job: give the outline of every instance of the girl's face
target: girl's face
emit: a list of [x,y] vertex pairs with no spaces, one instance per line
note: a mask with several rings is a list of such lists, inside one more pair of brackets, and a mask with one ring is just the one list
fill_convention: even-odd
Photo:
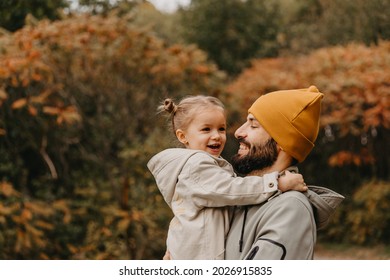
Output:
[[215,106],[215,107],[203,109],[196,115],[185,131],[179,129],[176,134],[180,142],[182,142],[187,148],[192,149],[205,151],[214,156],[218,157],[222,152],[226,143],[226,120],[224,112],[222,108]]

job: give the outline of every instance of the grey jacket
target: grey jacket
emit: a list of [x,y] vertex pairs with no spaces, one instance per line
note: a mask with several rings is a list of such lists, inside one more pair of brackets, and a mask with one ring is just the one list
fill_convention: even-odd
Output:
[[315,186],[309,186],[309,190],[304,193],[293,191],[286,192],[282,194],[277,193],[266,202],[261,204],[248,207],[237,207],[232,210],[232,221],[226,242],[226,248],[225,259],[257,259],[259,260],[298,259],[306,260],[313,259],[316,240],[316,234],[317,230],[325,227],[328,222],[330,217],[334,212],[336,207],[340,204],[344,197],[329,189]]
[[277,172],[267,174],[262,177],[250,176],[243,178],[236,176],[231,165],[226,160],[212,156],[206,152],[180,148],[164,150],[153,157],[148,163],[148,168],[154,176],[158,187],[167,203],[172,209],[174,216],[169,227],[167,241],[167,248],[170,252],[172,259],[224,259],[225,240],[229,227],[229,215],[227,206],[256,204],[264,202],[277,191]]

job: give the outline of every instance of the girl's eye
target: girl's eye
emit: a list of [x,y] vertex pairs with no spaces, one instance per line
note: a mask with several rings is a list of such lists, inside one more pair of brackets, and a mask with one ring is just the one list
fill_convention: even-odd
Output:
[[202,131],[210,131],[210,128],[206,128],[208,127],[204,128],[203,127]]
[[222,127],[218,130],[221,131],[226,131],[226,128],[224,127]]

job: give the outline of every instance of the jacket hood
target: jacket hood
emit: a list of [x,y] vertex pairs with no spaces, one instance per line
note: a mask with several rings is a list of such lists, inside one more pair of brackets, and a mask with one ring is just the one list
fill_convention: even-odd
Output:
[[323,187],[315,186],[308,186],[308,190],[305,194],[308,198],[313,208],[314,215],[316,223],[317,229],[321,229],[325,227],[328,223],[330,218],[333,214],[338,206],[343,201],[345,197],[329,189]]
[[158,187],[168,205],[171,206],[171,204],[173,197],[178,177],[183,167],[189,158],[193,155],[197,153],[202,153],[202,151],[186,149],[182,148],[170,148],[172,149],[167,149],[157,154],[151,158],[147,164],[147,166],[155,178]]

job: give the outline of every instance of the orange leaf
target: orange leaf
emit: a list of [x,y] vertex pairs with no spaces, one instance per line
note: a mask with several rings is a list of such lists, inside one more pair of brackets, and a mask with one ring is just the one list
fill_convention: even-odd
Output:
[[0,213],[2,216],[6,216],[10,215],[13,211],[13,209],[9,207],[5,207],[1,202],[0,204]]
[[22,85],[23,87],[27,87],[30,83],[30,79],[27,77],[25,77],[22,81]]
[[58,124],[62,124],[64,120],[63,116],[58,116],[57,121],[56,119],[57,123]]
[[66,201],[64,200],[58,200],[53,203],[53,207],[56,209],[64,211],[68,211],[69,209]]
[[140,221],[142,219],[143,215],[141,211],[134,210],[132,213],[132,219],[135,221]]
[[30,115],[35,116],[37,115],[37,109],[36,108],[32,106],[28,106],[28,110],[30,114]]
[[32,215],[31,211],[27,209],[23,209],[22,213],[21,214],[22,219],[25,220],[30,220],[32,219]]
[[66,123],[70,124],[74,123],[79,122],[81,121],[81,117],[77,112],[65,111],[63,112],[62,112],[61,116]]
[[69,251],[73,254],[75,254],[79,252],[79,249],[71,244],[67,244],[67,247]]
[[43,103],[46,99],[51,93],[51,90],[49,89],[42,92],[42,93],[37,96],[31,97],[31,102],[34,103]]
[[42,80],[42,76],[41,75],[37,73],[33,73],[31,76],[32,80],[37,81],[38,81]]
[[0,193],[7,197],[14,196],[19,196],[19,193],[16,191],[15,190],[11,184],[6,182],[1,182],[0,185]]
[[206,74],[210,72],[210,70],[208,66],[204,65],[198,65],[194,67],[195,71],[201,74]]
[[17,87],[19,83],[18,82],[17,78],[14,76],[12,76],[11,80],[11,84],[13,87]]
[[46,217],[47,217],[51,216],[54,212],[53,208],[51,207],[47,207],[47,205],[43,203],[33,202],[25,202],[25,207],[31,211],[35,214],[42,215]]
[[35,50],[31,50],[29,54],[29,58],[32,59],[39,58],[41,55],[39,51]]
[[22,98],[20,99],[19,99],[14,102],[13,103],[11,107],[13,108],[11,109],[19,109],[25,106],[26,106],[27,102],[27,99],[26,98]]
[[39,221],[36,221],[35,225],[39,227],[44,229],[51,230],[54,228],[54,225],[41,220],[37,220]]
[[111,237],[112,236],[112,232],[109,228],[105,227],[104,226],[101,230],[102,234],[107,237]]
[[125,219],[121,219],[118,223],[117,226],[118,230],[122,231],[122,232],[127,230],[127,229],[130,224],[131,220],[126,218]]
[[7,95],[6,91],[4,89],[0,89],[0,99],[4,99],[2,100],[7,99],[8,96]]
[[61,110],[59,108],[47,106],[44,106],[43,108],[43,112],[50,115],[56,115],[60,114]]

